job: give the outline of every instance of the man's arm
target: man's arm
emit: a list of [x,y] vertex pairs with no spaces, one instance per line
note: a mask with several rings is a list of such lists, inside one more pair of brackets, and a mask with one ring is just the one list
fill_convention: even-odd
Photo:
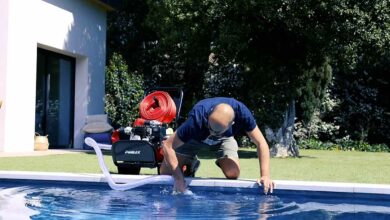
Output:
[[176,134],[176,132],[173,133],[167,140],[163,141],[162,145],[164,153],[164,161],[162,165],[160,170],[161,174],[171,174],[175,180],[175,184],[174,188],[176,191],[183,192],[185,191],[186,187],[183,174],[180,167],[178,165],[178,160],[175,153],[174,149],[183,145],[184,144]]
[[269,147],[263,135],[257,125],[252,131],[248,132],[247,133],[247,134],[251,140],[257,147],[257,152],[259,160],[260,168],[260,174],[261,178],[257,181],[262,184],[264,188],[264,193],[268,193],[268,191],[273,192],[274,184],[274,183],[270,178],[270,156]]

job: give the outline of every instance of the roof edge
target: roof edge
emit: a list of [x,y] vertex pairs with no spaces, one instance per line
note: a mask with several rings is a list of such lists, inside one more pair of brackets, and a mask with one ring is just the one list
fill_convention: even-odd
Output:
[[109,4],[108,5],[105,1],[99,0],[89,0],[92,2],[102,7],[104,10],[109,11],[115,11],[115,8]]

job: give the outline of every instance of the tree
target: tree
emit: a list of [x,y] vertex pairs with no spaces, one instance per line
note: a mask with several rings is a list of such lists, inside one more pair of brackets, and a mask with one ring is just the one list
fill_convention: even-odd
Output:
[[[223,67],[230,64],[240,67],[240,71],[236,71],[236,78],[241,78],[244,82],[239,90],[241,99],[252,109],[261,126],[266,130],[267,138],[271,145],[287,149],[279,151],[274,149],[275,155],[285,156],[289,155],[297,156],[298,152],[292,135],[295,115],[295,104],[297,100],[303,110],[306,121],[321,101],[332,76],[332,72],[324,43],[319,40],[319,33],[302,29],[306,25],[310,25],[310,19],[302,19],[298,25],[292,21],[297,18],[295,14],[300,8],[291,7],[294,12],[289,11],[291,2],[285,1],[214,1],[214,4],[210,4],[209,14],[215,16],[211,18],[216,25],[211,45],[216,60],[219,60],[219,66]],[[300,4],[306,10],[309,6]],[[309,12],[305,12],[304,16]]]
[[128,66],[130,71],[135,71],[142,72],[142,66],[146,64],[148,60],[148,58],[145,53],[145,43],[154,37],[154,32],[143,25],[149,10],[149,8],[145,1],[141,0],[134,0],[130,1],[113,1],[109,3],[113,3],[116,10],[109,13],[107,17],[107,58],[113,57],[113,53],[121,54]]
[[[348,122],[349,114],[347,95],[349,91],[364,92],[367,101],[363,106],[377,105],[374,115],[388,114],[388,102],[379,101],[387,87],[388,80],[389,30],[389,9],[387,0],[366,1],[348,0],[303,0],[298,2],[291,0],[213,0],[185,1],[175,0],[149,1],[143,3],[130,19],[133,23],[121,19],[122,27],[137,27],[135,33],[143,36],[139,42],[142,47],[136,47],[127,60],[132,68],[143,75],[147,86],[160,85],[176,85],[185,88],[185,112],[198,100],[206,96],[226,95],[235,97],[243,101],[252,110],[263,131],[267,128],[271,145],[287,149],[284,156],[289,155],[297,156],[297,150],[292,135],[295,118],[305,126],[309,124],[320,107],[331,84],[333,85],[330,95],[340,100],[340,108],[336,107],[333,113],[323,116],[331,123],[340,117],[340,123]],[[378,124],[384,129],[388,119],[377,120],[364,134],[385,137],[386,133],[374,129]],[[339,88],[352,88],[342,84],[348,79],[357,80],[350,85],[358,85],[367,89],[346,91]],[[343,128],[347,133],[352,132],[355,125],[348,124]],[[126,29],[122,28],[119,34],[126,36]],[[358,81],[365,73],[368,80]],[[366,122],[360,121],[359,127]],[[367,102],[375,98],[375,102]],[[370,78],[376,78],[367,83]],[[364,110],[365,113],[374,113]]]
[[212,29],[211,22],[206,14],[204,1],[179,1],[175,0],[155,1],[149,0],[148,3],[150,10],[146,22],[146,26],[155,31],[156,37],[153,42],[153,46],[149,51],[156,59],[154,63],[151,63],[152,69],[149,79],[155,80],[154,84],[172,85],[180,87],[184,89],[184,112],[188,112],[195,102],[205,96],[202,90],[204,75],[208,68],[208,57],[210,53],[210,44]]
[[333,122],[340,126],[340,135],[333,138],[341,138],[348,135],[352,140],[363,141],[367,141],[373,144],[380,143],[385,143],[390,144],[389,133],[390,123],[389,104],[387,92],[389,83],[390,51],[390,10],[388,1],[380,0],[367,2],[361,1],[344,1],[339,4],[333,4],[335,9],[331,14],[334,20],[334,26],[331,30],[337,38],[331,41],[331,49],[332,64],[334,75],[333,85],[331,88],[331,92],[334,97],[340,101],[339,105],[323,117],[326,122]]

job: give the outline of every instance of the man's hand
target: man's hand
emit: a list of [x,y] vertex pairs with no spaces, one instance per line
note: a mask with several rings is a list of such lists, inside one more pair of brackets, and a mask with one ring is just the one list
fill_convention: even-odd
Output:
[[173,191],[177,193],[183,193],[185,192],[187,188],[186,189],[186,184],[184,179],[175,179]]
[[268,192],[273,193],[273,190],[275,186],[275,183],[271,180],[269,176],[262,176],[261,178],[257,180],[257,183],[262,185],[264,190],[264,194],[268,194]]
[[160,168],[160,173],[163,174],[169,174],[173,176],[175,182],[174,183],[174,189],[173,187],[174,192],[183,193],[186,191],[186,186],[184,177],[182,172],[179,166],[178,159],[175,152],[173,148],[173,145],[178,146],[180,146],[184,144],[176,135],[176,133],[172,134],[174,135],[169,136],[169,138],[163,141],[161,146],[162,146],[164,153],[164,160]]

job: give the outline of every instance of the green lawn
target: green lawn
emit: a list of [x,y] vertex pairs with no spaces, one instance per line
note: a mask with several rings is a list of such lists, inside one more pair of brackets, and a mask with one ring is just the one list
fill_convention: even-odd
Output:
[[[355,152],[335,151],[301,150],[301,158],[271,158],[271,175],[272,179],[283,180],[326,181],[335,182],[376,183],[381,184],[390,184],[390,153],[377,153]],[[0,170],[17,171],[34,171],[57,172],[90,173],[101,173],[95,154],[87,153],[75,153],[73,154],[56,155],[33,157],[12,157],[0,158]],[[256,156],[256,151],[252,149],[242,149],[239,151],[240,157],[241,169],[242,169],[240,178],[256,179],[259,175],[259,169],[258,160]],[[197,173],[197,177],[223,177],[222,173],[214,163],[215,159],[204,152],[200,154],[201,164],[200,168]],[[112,173],[117,173],[116,168],[112,161],[111,156],[105,156],[106,163]],[[154,169],[142,168],[141,174],[156,174],[158,170]]]

